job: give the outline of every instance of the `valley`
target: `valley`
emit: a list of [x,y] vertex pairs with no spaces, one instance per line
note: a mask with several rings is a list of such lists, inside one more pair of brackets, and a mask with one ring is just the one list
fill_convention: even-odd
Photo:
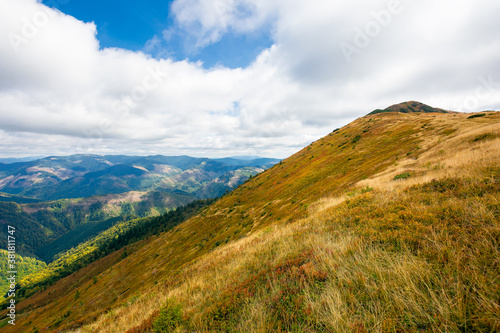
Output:
[[[20,279],[45,267],[39,261],[49,264],[68,251],[112,228],[144,218],[161,216],[177,208],[198,200],[217,198],[253,176],[278,162],[280,160],[257,157],[240,159],[236,158],[212,159],[183,156],[172,157],[162,156],[150,156],[146,157],[126,156],[73,155],[65,157],[50,157],[25,161],[11,160],[12,163],[0,163],[0,225],[6,228],[11,225],[22,231],[17,238],[17,250],[20,257],[35,258],[33,269],[21,269],[19,273]],[[7,276],[4,269],[0,274],[3,282]]]

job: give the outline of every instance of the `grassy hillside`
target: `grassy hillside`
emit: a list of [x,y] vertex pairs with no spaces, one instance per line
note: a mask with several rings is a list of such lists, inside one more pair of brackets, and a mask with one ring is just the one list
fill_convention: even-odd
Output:
[[[247,182],[197,215],[168,232],[153,236],[130,247],[124,260],[123,250],[115,252],[67,277],[19,304],[19,327],[28,332],[32,330],[90,332],[147,332],[156,328],[168,332],[212,331],[237,332],[339,332],[494,331],[500,329],[499,292],[500,194],[500,112],[489,112],[483,117],[468,118],[467,114],[445,113],[407,113],[386,112],[363,117],[319,140],[286,160]],[[11,327],[4,327],[5,332],[16,331]]]

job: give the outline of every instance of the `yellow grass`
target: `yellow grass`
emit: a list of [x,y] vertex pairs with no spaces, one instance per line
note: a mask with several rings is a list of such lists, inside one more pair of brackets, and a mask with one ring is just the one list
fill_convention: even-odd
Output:
[[[378,115],[365,117],[317,142],[241,187],[201,214],[172,231],[143,243],[136,252],[107,270],[95,263],[103,271],[94,287],[90,281],[91,271],[84,270],[48,289],[45,293],[61,290],[61,284],[73,293],[80,278],[83,282],[82,297],[98,307],[104,302],[94,293],[101,293],[109,303],[109,309],[95,309],[97,319],[69,332],[124,332],[152,320],[156,310],[172,300],[182,307],[183,319],[177,323],[177,332],[214,332],[218,331],[259,332],[291,331],[296,332],[377,332],[458,331],[476,328],[500,329],[500,311],[497,300],[500,279],[494,263],[500,256],[496,243],[499,239],[498,208],[499,133],[500,113],[468,120],[464,114]],[[73,305],[75,317],[88,308],[60,295],[68,306],[51,300],[40,307],[43,293],[24,303],[30,307],[26,314],[39,328],[54,319],[54,314],[38,318],[36,312],[63,311]],[[280,292],[295,289],[292,300],[283,299]],[[412,175],[407,179],[393,180],[395,176],[406,172]],[[362,138],[356,143],[353,139],[359,132]],[[288,311],[288,307],[297,305],[297,311]],[[477,191],[484,189],[489,193],[478,195]],[[275,312],[278,306],[283,306],[281,314]]]
[[[417,158],[413,156],[403,158],[382,172],[359,182],[358,187],[368,186],[385,190],[399,190],[436,179],[441,179],[447,177],[469,177],[476,176],[480,166],[489,165],[496,167],[500,165],[500,119],[495,123],[483,125],[482,123],[472,122],[464,126],[463,118],[468,115],[459,115],[455,118],[433,118],[430,122],[431,126],[441,126],[447,128],[452,128],[456,130],[446,139],[439,139],[435,136],[428,136],[421,134],[422,141],[420,145],[423,151]],[[476,142],[470,142],[475,138],[485,133],[491,133],[497,137],[493,139]],[[394,177],[404,172],[411,172],[413,176],[404,181],[393,181]]]
[[[96,323],[74,332],[121,332],[138,325],[162,303],[169,298],[182,304],[184,313],[190,318],[189,326],[178,326],[178,332],[204,332],[215,331],[211,324],[206,306],[207,301],[216,303],[225,290],[230,290],[234,284],[248,279],[256,267],[267,265],[275,266],[305,251],[314,250],[313,270],[326,272],[328,279],[319,292],[307,284],[304,288],[305,303],[310,307],[312,322],[296,326],[294,332],[315,332],[320,326],[327,332],[361,332],[416,331],[419,322],[424,331],[458,331],[462,321],[467,321],[467,313],[471,296],[464,292],[464,282],[458,281],[454,287],[434,264],[405,247],[395,251],[389,251],[354,232],[330,221],[341,221],[352,214],[352,207],[342,199],[335,198],[331,200],[320,200],[310,211],[310,216],[292,224],[271,226],[248,237],[216,250],[188,266],[180,274],[183,280],[155,293],[155,296],[120,309],[112,317],[108,315],[101,317]],[[238,332],[273,332],[273,319],[266,301],[266,294],[262,291],[241,305],[241,314],[233,328]],[[390,206],[395,202],[412,200],[412,193],[390,191],[361,195],[349,201],[370,197],[375,199],[375,206]],[[484,203],[450,198],[450,202],[457,201],[457,205],[469,204],[473,221],[495,220]],[[500,309],[493,298],[479,292],[477,302],[491,313],[500,314]],[[431,243],[444,248],[456,246],[451,239],[447,240],[438,235],[427,235],[435,238]],[[283,286],[270,274],[268,278],[272,285],[268,293],[276,296]],[[426,211],[420,203],[410,203],[412,212]],[[500,319],[491,316],[484,320],[490,320],[496,328],[500,328]],[[500,226],[497,219],[494,229],[498,232]],[[143,312],[144,316],[138,317],[138,312]],[[496,258],[500,254],[496,248]],[[474,269],[481,270],[480,265]]]

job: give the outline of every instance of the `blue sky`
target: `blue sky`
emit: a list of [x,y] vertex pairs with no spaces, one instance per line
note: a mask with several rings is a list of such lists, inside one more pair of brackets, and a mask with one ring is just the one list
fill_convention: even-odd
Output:
[[[357,0],[194,0],[150,1],[44,0],[0,0],[0,157],[83,154],[185,155],[213,157],[248,155],[285,158],[332,131],[376,109],[411,100],[450,110],[469,112],[500,109],[500,19],[500,1],[482,0]],[[44,4],[58,3],[58,11]]]
[[[224,66],[229,68],[246,67],[264,50],[272,45],[269,29],[263,28],[251,33],[239,33],[230,31],[224,35],[222,39],[212,44],[199,48],[194,47],[195,41],[176,25],[175,18],[171,12],[172,1],[152,0],[118,0],[43,0],[42,3],[57,8],[63,12],[85,22],[95,22],[97,29],[97,38],[102,48],[113,47],[145,52],[156,58],[163,58],[168,57],[178,60],[188,59],[193,62],[202,61],[205,67]],[[156,36],[160,43],[153,48],[147,48],[148,43]],[[170,31],[168,41],[163,37],[165,31]]]

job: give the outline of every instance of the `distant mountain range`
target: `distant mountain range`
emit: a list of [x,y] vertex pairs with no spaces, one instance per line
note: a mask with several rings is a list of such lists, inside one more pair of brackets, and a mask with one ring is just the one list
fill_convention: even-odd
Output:
[[0,163],[10,163],[27,162],[41,159],[45,157],[46,156],[30,156],[32,157],[27,157],[15,158],[11,157],[7,158],[0,158]]
[[128,220],[137,217],[157,216],[196,200],[216,198],[230,191],[251,177],[267,169],[277,163],[278,159],[254,157],[209,159],[184,156],[149,156],[145,157],[131,156],[74,155],[65,157],[48,157],[32,161],[9,163],[0,163],[0,225],[15,225],[24,230],[18,239],[18,250],[20,254],[35,256],[49,262],[54,254],[53,242],[65,237],[71,232],[76,235],[75,243],[65,242],[75,245],[91,236],[115,223],[114,219]]
[[46,201],[68,198],[77,198],[111,194],[117,194],[132,191],[147,191],[156,190],[181,194],[187,194],[203,198],[207,196],[214,197],[218,196],[238,185],[250,177],[276,164],[280,160],[268,158],[222,158],[218,159],[200,158],[185,156],[148,156],[144,157],[116,155],[103,156],[95,155],[73,155],[65,157],[48,157],[32,161],[11,163],[0,163],[0,192],[8,194]]

